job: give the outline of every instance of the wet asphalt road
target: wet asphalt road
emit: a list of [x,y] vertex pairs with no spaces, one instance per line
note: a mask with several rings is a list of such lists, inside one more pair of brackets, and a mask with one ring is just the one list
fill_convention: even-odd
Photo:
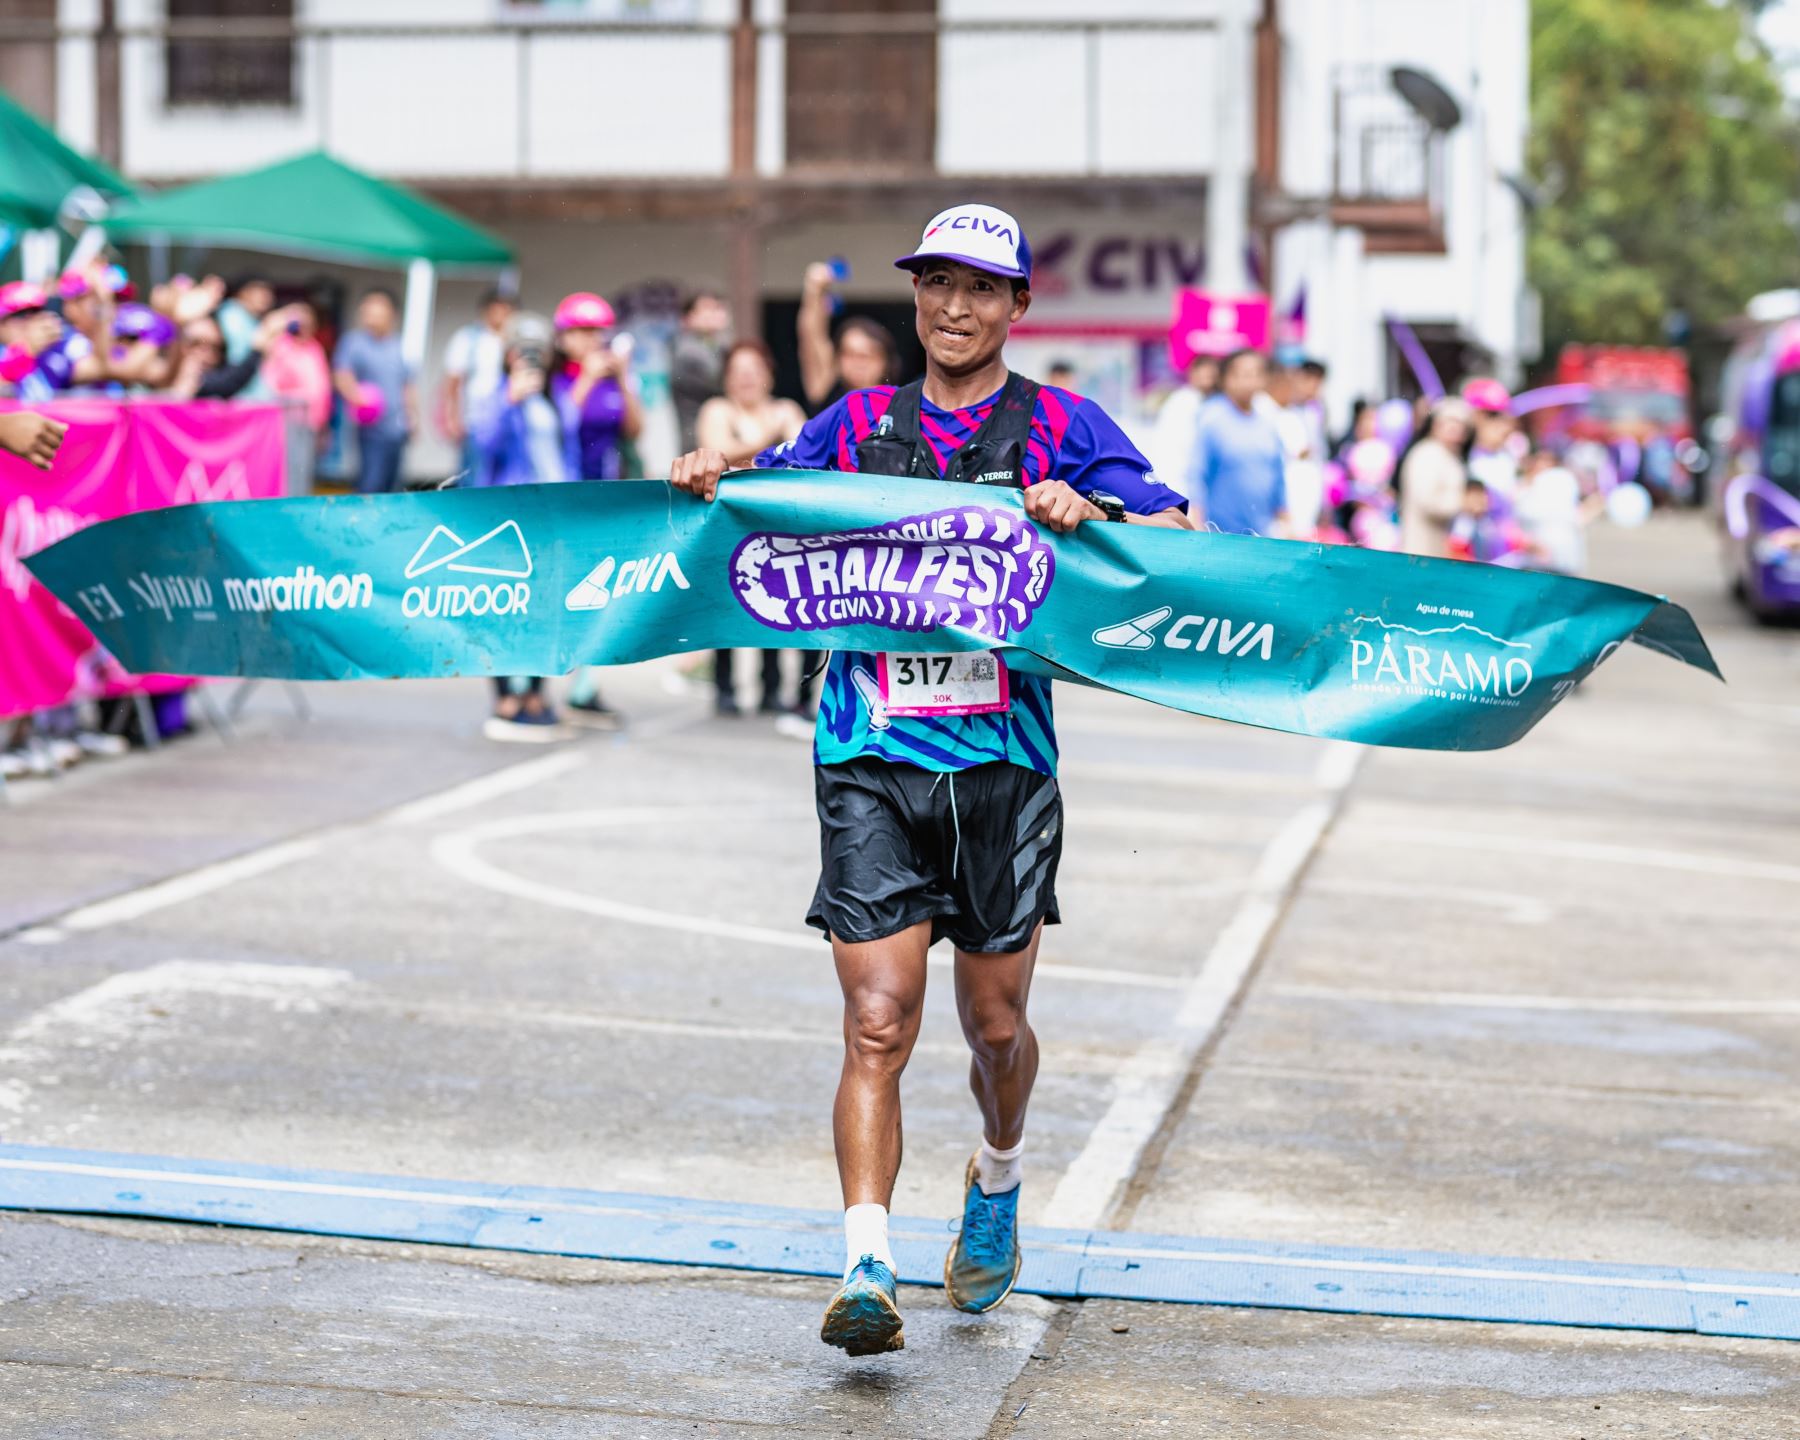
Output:
[[[1731,684],[1628,648],[1519,746],[1490,755],[1360,754],[1059,688],[1069,826],[1062,904],[1032,1008],[1046,1056],[1030,1124],[1024,1219],[1182,1235],[1800,1273],[1800,632],[1755,629],[1719,595],[1702,526],[1680,518],[1598,540],[1596,572],[1691,604]],[[309,687],[316,718],[298,722],[279,686],[259,690],[233,745],[208,735],[19,792],[0,814],[0,1137],[13,1143],[826,1208],[837,1203],[827,1118],[837,1066],[837,995],[825,948],[799,926],[817,864],[806,748],[759,719],[718,721],[671,661],[609,676],[630,730],[524,754],[481,739],[478,683]],[[990,1318],[959,1317],[932,1290],[906,1288],[907,1351],[849,1362],[814,1339],[826,1282],[115,1220],[0,1216],[0,1405],[9,1437],[746,1435],[1791,1436],[1800,1410],[1800,1346],[1784,1342],[1019,1296]],[[947,986],[937,982],[907,1088],[907,1155],[896,1211],[948,1216],[977,1126]],[[1237,1000],[1196,1034],[1173,1023],[1296,825],[1328,817]]]

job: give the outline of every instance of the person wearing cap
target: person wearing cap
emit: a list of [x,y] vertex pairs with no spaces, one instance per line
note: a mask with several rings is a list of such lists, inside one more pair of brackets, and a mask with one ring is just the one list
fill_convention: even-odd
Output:
[[546,391],[553,337],[551,325],[541,314],[518,313],[508,319],[503,338],[501,382],[475,398],[468,411],[468,438],[472,457],[470,485],[475,487],[558,482],[572,478],[568,470],[560,418]]
[[417,427],[417,400],[413,368],[405,357],[398,329],[399,309],[393,292],[376,286],[365,292],[358,304],[356,325],[339,338],[333,360],[335,384],[357,425],[360,463],[357,487],[360,493],[382,493],[398,488],[406,445]]
[[72,384],[96,384],[109,376],[108,339],[112,330],[115,296],[112,284],[123,275],[108,265],[97,261],[86,269],[65,271],[58,279],[57,292],[65,325],[64,348],[73,347],[76,359],[71,376]]
[[1456,397],[1443,397],[1432,407],[1424,433],[1415,440],[1398,465],[1400,548],[1409,554],[1448,558],[1452,528],[1464,508],[1468,473],[1464,459],[1473,425],[1473,413],[1466,402]]
[[1518,478],[1517,459],[1508,447],[1517,428],[1512,413],[1512,399],[1504,384],[1492,377],[1477,377],[1464,382],[1460,396],[1473,412],[1473,440],[1466,461],[1469,478],[1482,482],[1488,492],[1494,514],[1502,519],[1510,515]]
[[[642,408],[628,370],[629,345],[616,344],[609,335],[617,319],[611,305],[596,293],[578,291],[563,298],[554,313],[555,345],[549,392],[560,420],[568,477],[573,480],[610,480],[622,477],[622,446],[642,431]],[[575,672],[567,697],[568,714],[576,723],[614,731],[624,725],[623,717],[600,697],[597,680],[599,666],[582,666]]]
[[556,352],[549,391],[561,418],[570,477],[585,480],[618,479],[621,474],[621,443],[640,434],[643,411],[628,376],[628,348],[612,343],[609,334],[615,323],[614,309],[598,294],[579,292],[564,297],[555,310]]
[[48,307],[48,295],[41,286],[17,280],[0,285],[0,378],[13,394],[26,401],[41,402],[53,397],[56,387],[39,371],[41,357],[57,342],[62,332],[62,322]]
[[[921,657],[836,651],[828,664],[815,731],[815,789],[822,830],[822,872],[808,920],[829,937],[845,1004],[845,1053],[832,1126],[845,1208],[846,1278],[826,1311],[821,1339],[856,1355],[902,1348],[886,1216],[901,1158],[900,1079],[920,1028],[930,945],[942,937],[955,945],[955,991],[984,1133],[963,1177],[961,1229],[945,1262],[949,1298],[967,1312],[989,1311],[1009,1295],[1021,1264],[1017,1227],[1024,1119],[1039,1060],[1025,1005],[1043,925],[1060,920],[1054,885],[1063,836],[1050,686],[1039,677],[1005,673],[1000,655],[974,656],[950,705],[906,687]],[[758,466],[856,471],[1019,489],[1030,522],[1066,535],[1084,524],[1129,523],[1188,529],[1181,497],[1157,482],[1143,456],[1094,402],[1009,372],[1001,354],[1011,328],[1030,307],[1031,251],[1017,219],[991,206],[967,203],[934,215],[915,250],[895,263],[913,273],[917,332],[927,357],[922,381],[854,390],[807,422],[797,439],[759,454]],[[675,462],[672,485],[711,501],[728,462],[718,450],[697,450]]]

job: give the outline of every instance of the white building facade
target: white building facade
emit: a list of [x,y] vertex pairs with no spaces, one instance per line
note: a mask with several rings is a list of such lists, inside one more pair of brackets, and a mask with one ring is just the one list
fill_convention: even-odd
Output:
[[[791,352],[793,303],[807,262],[837,255],[849,262],[846,302],[905,328],[908,287],[891,262],[943,204],[977,197],[1016,211],[1035,243],[1040,273],[1013,363],[1030,371],[1069,358],[1092,393],[1129,415],[1167,383],[1166,334],[1176,290],[1267,288],[1283,311],[1305,290],[1306,349],[1331,365],[1333,406],[1391,392],[1401,375],[1384,317],[1410,321],[1448,373],[1484,368],[1513,379],[1529,345],[1518,175],[1526,125],[1527,0],[882,0],[459,0],[38,0],[41,24],[15,26],[2,83],[48,70],[29,96],[75,145],[114,153],[131,179],[157,184],[202,178],[324,147],[352,164],[415,184],[512,241],[527,305],[545,310],[570,289],[652,298],[707,284],[729,295],[741,323]],[[1422,71],[1454,102],[1455,125],[1435,131],[1393,88],[1394,66]],[[471,308],[478,281],[444,286],[434,350]],[[304,262],[270,262],[278,274],[308,270]]]

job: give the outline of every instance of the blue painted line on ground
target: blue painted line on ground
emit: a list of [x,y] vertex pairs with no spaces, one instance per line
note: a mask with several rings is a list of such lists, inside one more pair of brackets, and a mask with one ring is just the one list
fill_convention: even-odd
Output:
[[[171,1157],[0,1144],[0,1209],[140,1217],[391,1241],[465,1246],[622,1261],[707,1266],[836,1278],[842,1265],[840,1213],[655,1196],[269,1167]],[[1096,1231],[1026,1228],[1020,1291],[1062,1298],[1114,1298],[1414,1317],[1702,1333],[1800,1341],[1800,1275],[1591,1263],[1420,1251],[1393,1251]],[[952,1227],[944,1220],[895,1218],[892,1229],[898,1272],[903,1283],[938,1286]]]

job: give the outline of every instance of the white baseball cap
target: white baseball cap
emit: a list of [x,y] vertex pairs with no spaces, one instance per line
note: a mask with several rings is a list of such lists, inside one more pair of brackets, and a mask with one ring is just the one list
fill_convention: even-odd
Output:
[[953,260],[996,275],[1031,282],[1032,254],[1020,223],[1008,212],[982,204],[963,204],[941,211],[925,228],[916,251],[895,261],[897,267],[917,271],[932,260]]

